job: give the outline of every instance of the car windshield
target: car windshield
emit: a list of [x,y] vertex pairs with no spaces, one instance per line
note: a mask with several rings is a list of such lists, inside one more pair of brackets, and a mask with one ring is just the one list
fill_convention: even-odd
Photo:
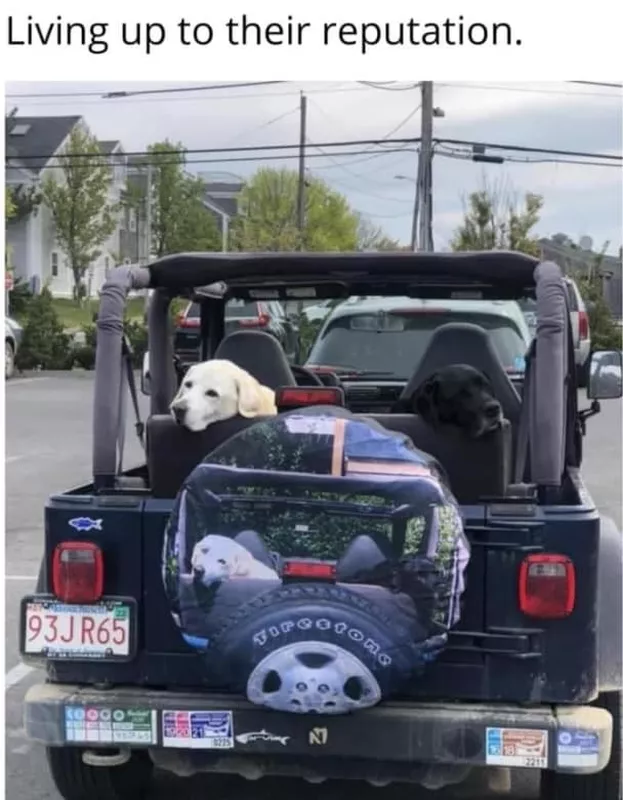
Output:
[[433,333],[439,327],[448,323],[469,323],[479,325],[487,331],[503,365],[510,372],[521,372],[524,368],[524,358],[527,348],[527,343],[513,319],[499,315],[482,313],[470,313],[453,310],[429,311],[423,312],[409,309],[403,312],[399,310],[388,313],[363,313],[337,317],[330,323],[313,346],[308,359],[309,364],[332,366],[363,373],[383,371],[389,379],[408,380],[413,374],[429,343]]
[[[225,314],[226,318],[237,318],[256,317],[258,313],[258,307],[256,302],[247,302],[237,299],[232,299],[227,302],[225,308]],[[196,301],[190,304],[186,316],[188,318],[199,318],[200,314],[200,305]]]

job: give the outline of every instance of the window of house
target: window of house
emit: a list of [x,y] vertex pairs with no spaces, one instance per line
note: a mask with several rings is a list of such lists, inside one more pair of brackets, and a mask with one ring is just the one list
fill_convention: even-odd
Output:
[[51,271],[52,277],[58,277],[59,263],[59,258],[57,252],[52,252],[51,257]]
[[106,277],[108,277],[110,269],[110,261],[109,257],[105,257],[104,260],[104,268]]
[[130,232],[135,233],[137,229],[137,224],[136,211],[133,209],[129,209],[129,228]]

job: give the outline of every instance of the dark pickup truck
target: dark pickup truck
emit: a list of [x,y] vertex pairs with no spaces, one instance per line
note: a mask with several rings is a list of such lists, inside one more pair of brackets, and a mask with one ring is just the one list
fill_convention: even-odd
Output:
[[[36,594],[23,598],[20,623],[21,657],[45,670],[45,680],[30,689],[25,700],[26,735],[45,745],[53,779],[64,800],[130,800],[149,796],[153,766],[182,775],[204,773],[208,793],[211,773],[352,779],[382,786],[397,780],[434,788],[473,785],[477,797],[508,794],[518,773],[539,769],[541,800],[618,800],[621,796],[621,534],[612,521],[601,517],[581,479],[582,443],[589,417],[599,411],[599,400],[621,396],[620,379],[600,382],[600,359],[621,372],[621,354],[593,352],[586,409],[579,409],[566,295],[559,267],[516,253],[197,254],[166,257],[146,267],[117,268],[101,292],[94,392],[93,473],[91,482],[50,498],[45,509],[45,549]],[[325,298],[354,296],[536,298],[537,326],[521,398],[499,362],[483,328],[447,323],[435,332],[405,392],[446,364],[467,363],[488,375],[505,417],[498,428],[479,440],[430,428],[412,413],[349,413],[338,378],[289,365],[275,339],[259,332],[225,335],[224,300]],[[175,422],[168,408],[178,388],[168,310],[176,295],[201,302],[201,357],[232,360],[275,391],[280,414],[267,420],[235,417],[193,434]],[[145,442],[146,462],[127,470],[121,465],[126,395],[137,396],[123,329],[124,303],[129,290],[154,289],[149,311],[150,411],[136,429]],[[303,423],[324,444],[306,455],[291,445]],[[409,495],[430,498],[422,520],[433,525],[423,535]],[[343,432],[341,442],[310,422],[314,412]],[[205,576],[235,565],[241,578],[206,583]],[[250,509],[258,516],[256,530],[231,531]],[[448,491],[431,479],[429,456],[444,470]],[[200,288],[224,280],[226,296],[200,296]],[[412,587],[425,587],[426,608],[411,603]],[[196,616],[215,607],[206,634]],[[357,451],[362,430],[375,451]],[[455,583],[445,595],[438,588],[450,576]],[[381,448],[394,448],[394,460],[382,458]],[[304,542],[309,550],[292,553],[293,542]],[[266,426],[281,426],[278,441]],[[451,598],[451,614],[438,603]]]

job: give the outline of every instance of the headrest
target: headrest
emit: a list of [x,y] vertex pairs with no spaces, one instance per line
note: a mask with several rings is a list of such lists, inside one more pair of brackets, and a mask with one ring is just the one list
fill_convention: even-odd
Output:
[[519,396],[503,366],[486,331],[479,326],[469,323],[448,323],[440,327],[434,332],[415,373],[403,391],[402,398],[411,398],[415,392],[435,371],[452,364],[467,364],[481,371],[489,378],[496,396],[503,408],[506,416],[513,421],[520,408]]
[[214,354],[215,359],[229,360],[245,370],[263,385],[274,390],[281,386],[296,386],[296,380],[281,346],[274,336],[262,331],[237,331],[230,334],[223,339]]

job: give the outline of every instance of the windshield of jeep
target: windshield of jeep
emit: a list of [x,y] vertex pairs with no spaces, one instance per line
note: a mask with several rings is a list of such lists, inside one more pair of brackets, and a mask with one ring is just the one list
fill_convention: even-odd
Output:
[[317,340],[309,355],[308,364],[332,366],[364,372],[377,372],[382,369],[388,378],[407,381],[414,372],[428,345],[434,331],[439,327],[448,323],[468,323],[478,325],[487,331],[502,363],[508,372],[523,372],[527,344],[513,320],[499,315],[479,313],[462,313],[454,310],[422,313],[409,310],[403,312],[392,312],[387,314],[365,313],[336,317]]

